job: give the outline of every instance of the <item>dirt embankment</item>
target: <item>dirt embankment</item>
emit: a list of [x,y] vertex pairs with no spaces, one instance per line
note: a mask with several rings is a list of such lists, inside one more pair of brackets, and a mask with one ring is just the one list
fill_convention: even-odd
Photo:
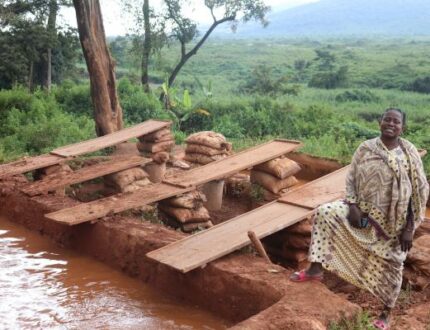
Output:
[[210,263],[207,267],[183,274],[148,259],[146,253],[182,238],[185,234],[170,230],[161,225],[149,223],[134,217],[117,216],[106,218],[94,224],[84,224],[73,227],[64,226],[44,219],[43,215],[77,203],[69,198],[47,195],[30,198],[19,192],[19,188],[25,183],[25,179],[21,177],[13,180],[0,182],[0,213],[10,219],[50,237],[60,244],[89,254],[167,293],[199,305],[236,324],[236,328],[259,329],[324,329],[330,321],[337,320],[344,316],[351,316],[360,311],[360,307],[331,292],[324,285],[315,283],[300,285],[289,282],[288,277],[291,272],[279,266],[266,264],[262,259],[251,254],[236,253],[215,262]]

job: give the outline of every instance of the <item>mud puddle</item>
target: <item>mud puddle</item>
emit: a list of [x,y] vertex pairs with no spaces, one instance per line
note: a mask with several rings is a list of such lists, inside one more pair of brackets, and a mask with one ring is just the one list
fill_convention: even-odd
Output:
[[138,281],[128,277],[95,260],[55,246],[51,241],[12,223],[0,217],[0,328],[5,329],[29,328],[58,329],[80,328],[129,329],[226,329],[227,323],[197,308],[165,296]]

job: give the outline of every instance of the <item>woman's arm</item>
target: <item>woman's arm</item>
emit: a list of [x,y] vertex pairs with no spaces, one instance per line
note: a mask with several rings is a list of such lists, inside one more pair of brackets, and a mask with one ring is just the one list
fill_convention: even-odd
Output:
[[362,213],[357,204],[358,202],[358,195],[356,191],[356,178],[358,166],[359,159],[361,158],[361,145],[356,151],[353,156],[352,160],[346,179],[346,201],[349,205],[349,213],[348,218],[349,222],[353,227],[357,228],[361,228],[361,221]]

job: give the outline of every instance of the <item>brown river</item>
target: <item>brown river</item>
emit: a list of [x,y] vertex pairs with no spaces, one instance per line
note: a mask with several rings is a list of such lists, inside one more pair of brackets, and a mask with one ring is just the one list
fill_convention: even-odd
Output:
[[206,312],[166,296],[144,284],[121,273],[91,258],[57,247],[48,239],[4,219],[0,217],[0,329],[164,329],[225,329],[228,324]]

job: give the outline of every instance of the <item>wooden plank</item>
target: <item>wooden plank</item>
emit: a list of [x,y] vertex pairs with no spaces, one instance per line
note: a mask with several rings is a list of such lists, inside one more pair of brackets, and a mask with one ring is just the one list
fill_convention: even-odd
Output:
[[322,177],[316,180],[312,181],[289,192],[282,196],[278,201],[311,209],[315,209],[321,204],[345,197],[346,189],[345,181],[349,166],[346,166],[338,170]]
[[193,190],[196,187],[191,187],[186,189],[177,187],[162,183],[151,184],[134,192],[128,193],[124,193],[87,203],[85,203],[69,208],[50,213],[45,215],[46,218],[70,226],[97,219],[105,216],[110,215],[149,204],[174,196]]
[[307,209],[283,203],[273,202],[247,213],[186,238],[150,252],[146,255],[151,259],[160,262],[184,273],[204,265],[209,262],[215,260],[249,244],[251,244],[247,232],[252,230],[258,238],[262,238],[304,219],[313,213]]
[[126,141],[133,138],[148,134],[168,126],[172,123],[168,121],[152,120],[148,120],[142,123],[101,137],[58,148],[52,151],[51,154],[67,157],[76,156],[100,150]]
[[38,169],[58,164],[67,160],[67,158],[55,155],[48,154],[44,154],[39,156],[26,158],[21,159],[17,161],[5,164],[0,165],[0,178],[8,176],[11,176],[28,172]]
[[264,144],[251,148],[225,158],[180,174],[174,175],[164,180],[164,182],[183,187],[195,186],[219,179],[224,178],[256,165],[283,155],[295,150],[299,148],[302,144],[298,141],[284,140],[274,140]]
[[114,157],[114,159],[91,166],[86,167],[71,173],[57,173],[47,176],[43,180],[34,182],[25,186],[22,191],[28,195],[33,196],[58,189],[66,186],[83,182],[106,175],[127,169],[143,165],[152,161],[151,159],[138,156],[132,156],[130,157]]

